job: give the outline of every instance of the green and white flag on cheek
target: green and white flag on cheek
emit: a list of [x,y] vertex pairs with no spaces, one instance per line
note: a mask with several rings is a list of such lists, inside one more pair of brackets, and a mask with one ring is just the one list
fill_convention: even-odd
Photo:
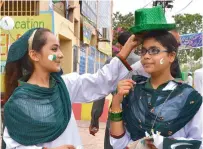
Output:
[[168,138],[164,138],[163,145],[163,149],[199,149],[201,145],[201,141],[195,140],[177,140]]

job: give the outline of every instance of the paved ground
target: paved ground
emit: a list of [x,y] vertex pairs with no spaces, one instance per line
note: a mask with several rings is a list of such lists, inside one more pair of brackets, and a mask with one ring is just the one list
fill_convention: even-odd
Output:
[[103,149],[104,147],[104,138],[106,123],[100,123],[100,128],[98,133],[94,136],[90,135],[89,132],[89,126],[90,122],[88,121],[77,121],[80,134],[83,143],[84,149]]

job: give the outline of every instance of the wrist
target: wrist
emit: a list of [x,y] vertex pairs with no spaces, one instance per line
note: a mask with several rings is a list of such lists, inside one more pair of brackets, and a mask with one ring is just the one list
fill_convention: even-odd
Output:
[[120,104],[116,103],[112,103],[111,110],[114,111],[118,111],[122,110],[120,106]]
[[111,110],[113,111],[117,111],[122,110],[121,107],[121,103],[117,101],[112,101]]
[[118,122],[122,121],[122,112],[123,114],[122,109],[117,109],[119,110],[114,109],[114,111],[111,107],[109,110],[109,117],[112,122]]
[[123,56],[122,53],[119,53],[115,56],[120,59],[120,60],[126,68],[130,71],[132,71],[132,68],[131,67],[126,60],[126,56]]
[[124,51],[123,53],[124,50],[122,50],[119,52],[119,56],[120,55],[126,60],[128,56],[128,53],[127,55]]
[[120,105],[122,102],[124,97],[123,94],[118,93],[114,95],[112,101],[112,107],[120,107]]
[[119,54],[123,56],[123,58],[127,59],[128,56],[132,50],[131,49],[131,48],[125,45],[124,47],[123,45],[123,47],[119,53]]
[[119,135],[115,135],[110,132],[110,136],[116,139],[120,139],[121,138],[125,135],[126,131],[124,130],[122,134]]

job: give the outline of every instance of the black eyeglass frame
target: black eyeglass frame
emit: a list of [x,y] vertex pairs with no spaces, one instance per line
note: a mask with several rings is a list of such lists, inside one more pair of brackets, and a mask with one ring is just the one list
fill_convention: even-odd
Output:
[[[170,51],[163,49],[165,50],[161,50],[158,48],[153,48],[145,49],[147,48],[140,48],[142,49],[138,49],[134,52],[138,55],[140,56],[144,56],[147,52],[149,55],[156,55],[160,53],[161,52],[168,52]],[[152,50],[156,50],[156,52],[152,52]],[[144,54],[143,51],[142,53],[143,49],[145,50]]]

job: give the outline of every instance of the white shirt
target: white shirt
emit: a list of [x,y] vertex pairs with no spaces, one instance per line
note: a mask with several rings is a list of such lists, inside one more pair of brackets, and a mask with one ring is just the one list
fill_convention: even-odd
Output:
[[[114,91],[119,81],[123,79],[127,76],[129,71],[126,68],[119,59],[115,57],[111,60],[110,64],[105,65],[102,69],[98,70],[98,72],[94,74],[86,74],[80,75],[76,73],[72,73],[65,75],[62,76],[63,79],[69,92],[71,102],[74,103],[78,103],[91,102],[95,99],[100,99],[106,96],[113,91]],[[62,145],[74,145],[78,149],[82,149],[81,139],[80,138],[79,133],[73,112],[72,113],[71,118],[68,124],[66,129],[58,138],[53,141],[47,143],[39,144],[38,144],[34,146],[24,146],[18,143],[11,138],[8,133],[7,128],[5,128],[3,136],[3,138],[6,144],[6,149],[41,149],[42,147],[46,147],[51,148],[58,147]],[[132,66],[134,70],[139,69],[143,69],[141,64],[139,61],[138,63],[133,66]]]
[[[179,140],[196,140],[203,141],[203,119],[202,121],[203,115],[203,107],[202,104],[200,108],[191,121],[190,121],[181,129],[171,136],[169,137]],[[125,135],[121,138],[120,139],[116,139],[112,137],[110,137],[110,142],[113,148],[116,149],[122,149],[126,148],[127,145],[132,141],[130,135],[127,129]],[[173,90],[175,85],[171,84],[175,82],[170,82],[163,90]],[[201,149],[203,149],[203,143],[200,148]]]
[[199,69],[194,72],[194,87],[203,97],[203,68]]
[[193,86],[193,80],[192,76],[188,76],[188,77],[187,81],[188,85]]

